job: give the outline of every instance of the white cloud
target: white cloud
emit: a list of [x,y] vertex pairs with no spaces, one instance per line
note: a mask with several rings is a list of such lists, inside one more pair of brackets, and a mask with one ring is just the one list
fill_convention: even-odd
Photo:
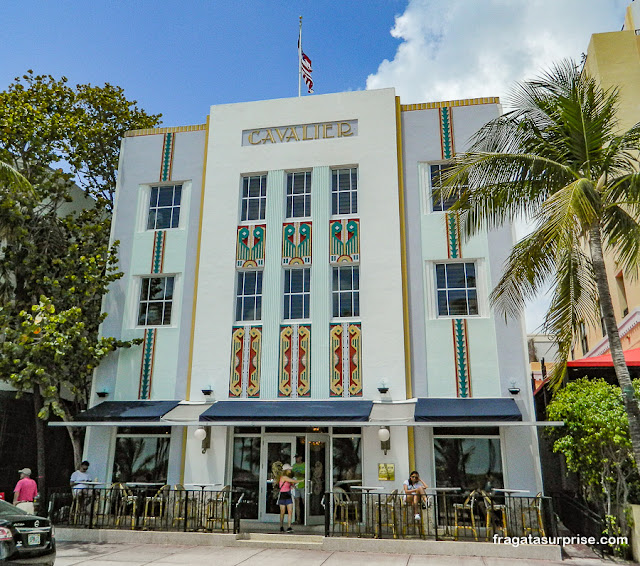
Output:
[[377,72],[367,78],[367,89],[394,86],[403,103],[410,103],[490,96],[505,96],[513,82],[537,75],[541,69],[562,58],[570,57],[579,60],[582,52],[586,52],[590,35],[598,32],[617,31],[621,29],[628,0],[533,0],[527,1],[495,0],[410,0],[405,12],[397,17],[390,34],[402,40],[392,61],[382,61]]
[[[367,89],[394,87],[404,104],[493,96],[499,96],[504,100],[514,82],[536,76],[554,62],[569,57],[579,61],[582,53],[586,52],[591,34],[621,30],[628,0],[410,0],[405,12],[397,17],[390,34],[402,40],[392,61],[383,60],[376,73],[367,77]],[[550,297],[543,294],[528,306],[526,314],[528,332],[535,332],[544,319]]]

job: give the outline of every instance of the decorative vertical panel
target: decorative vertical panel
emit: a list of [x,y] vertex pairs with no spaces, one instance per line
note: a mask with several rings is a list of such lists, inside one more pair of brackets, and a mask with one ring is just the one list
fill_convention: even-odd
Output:
[[286,266],[295,265],[311,265],[311,235],[312,226],[311,222],[295,222],[293,223],[283,223],[283,230],[282,265]]
[[171,179],[172,166],[175,141],[175,133],[165,133],[164,137],[161,163],[159,180],[162,182],[167,181]]
[[150,399],[153,371],[153,365],[155,349],[156,330],[155,328],[145,329],[143,341],[143,347],[139,385],[139,391],[138,398],[141,399],[146,400]]
[[359,241],[359,220],[355,219],[330,220],[330,263],[354,263],[359,261],[359,254],[360,250]]
[[460,237],[459,218],[457,213],[452,212],[444,214],[446,227],[447,246],[448,256],[450,258],[461,258],[462,254]]
[[443,107],[439,109],[441,145],[441,151],[442,159],[450,159],[455,155],[452,115],[452,107]]
[[260,267],[264,266],[265,254],[265,245],[266,225],[253,225],[251,226],[244,226],[238,227],[236,257],[236,266],[239,268]]
[[301,397],[310,396],[310,381],[311,327],[307,325],[295,325],[281,325],[280,338],[280,359],[278,397]]
[[454,347],[454,356],[456,375],[456,384],[457,396],[462,398],[471,397],[471,384],[467,332],[467,323],[466,319],[453,319],[452,324]]
[[330,396],[335,397],[346,396],[362,396],[361,353],[361,323],[356,323],[330,324],[331,363]]
[[151,273],[158,274],[163,272],[163,265],[165,249],[166,231],[156,231],[154,234],[154,239],[152,255]]
[[232,336],[232,347],[231,372],[229,390],[229,397],[246,397],[255,398],[260,396],[260,369],[262,334],[261,326],[234,326]]

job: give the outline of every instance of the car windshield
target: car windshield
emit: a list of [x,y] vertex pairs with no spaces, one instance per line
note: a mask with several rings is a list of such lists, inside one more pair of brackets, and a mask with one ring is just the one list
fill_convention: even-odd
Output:
[[24,516],[30,514],[23,510],[12,505],[5,501],[0,500],[0,517],[4,516],[15,515],[23,514]]

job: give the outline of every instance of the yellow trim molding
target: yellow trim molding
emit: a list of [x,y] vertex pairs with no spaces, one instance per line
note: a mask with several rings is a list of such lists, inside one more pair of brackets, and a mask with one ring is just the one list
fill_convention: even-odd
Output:
[[152,128],[136,130],[125,132],[124,137],[131,137],[147,135],[152,135],[170,133],[175,133],[197,131],[206,130],[209,124],[200,124],[198,125],[193,125],[173,127]]
[[446,107],[454,107],[487,104],[499,104],[500,100],[499,97],[487,97],[483,98],[479,98],[447,101],[420,103],[414,104],[400,105],[402,112],[409,111],[419,110],[436,109]]

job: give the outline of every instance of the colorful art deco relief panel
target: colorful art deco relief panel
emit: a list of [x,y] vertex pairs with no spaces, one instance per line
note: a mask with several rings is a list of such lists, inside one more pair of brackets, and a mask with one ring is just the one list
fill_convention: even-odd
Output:
[[330,344],[331,366],[330,397],[357,397],[362,396],[361,327],[361,323],[330,324]]
[[229,397],[233,398],[240,397],[256,398],[260,396],[260,373],[262,328],[257,326],[233,326],[232,343],[231,370],[229,392]]
[[359,220],[355,219],[330,220],[330,263],[357,263],[359,259],[360,248],[359,243]]
[[151,273],[158,274],[163,272],[163,266],[165,250],[166,235],[166,231],[156,231],[154,234],[154,238],[152,254]]
[[305,397],[310,396],[310,345],[311,327],[307,325],[297,325],[282,325],[280,331],[279,378],[278,397]]
[[153,372],[155,345],[157,330],[154,328],[144,330],[143,347],[142,355],[138,398],[144,400],[150,399]]
[[455,154],[453,130],[452,111],[452,107],[443,107],[439,109],[441,145],[441,153],[442,159],[451,159]]
[[175,143],[175,133],[165,133],[164,136],[159,181],[160,180],[161,182],[170,180],[171,178],[173,158]]
[[453,319],[452,323],[456,380],[456,384],[457,396],[463,398],[472,397],[468,342],[467,323],[466,319]]
[[264,266],[265,254],[265,247],[266,225],[253,225],[249,226],[242,226],[238,227],[237,238],[236,261],[236,267],[241,268],[260,267]]
[[282,260],[282,265],[286,266],[301,265],[311,265],[311,246],[312,226],[311,222],[294,222],[283,224],[283,237]]
[[445,216],[447,245],[448,257],[453,259],[462,257],[459,220],[458,214],[454,212],[449,212],[445,214]]

